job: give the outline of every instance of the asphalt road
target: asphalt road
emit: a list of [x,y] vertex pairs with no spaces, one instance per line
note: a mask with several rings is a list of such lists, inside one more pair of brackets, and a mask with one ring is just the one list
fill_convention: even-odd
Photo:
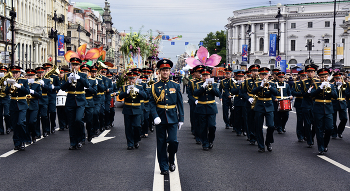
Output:
[[[329,150],[323,158],[319,157],[316,145],[312,148],[306,148],[306,143],[298,143],[295,131],[296,119],[295,113],[291,112],[286,128],[287,132],[283,134],[274,133],[275,141],[272,152],[258,153],[257,145],[251,146],[244,136],[238,137],[231,130],[224,129],[220,102],[218,101],[217,129],[214,144],[214,148],[209,151],[203,151],[201,146],[196,144],[190,132],[189,113],[189,105],[184,102],[185,116],[185,122],[183,128],[178,132],[179,148],[177,155],[177,171],[170,173],[170,181],[165,181],[165,191],[170,183],[171,190],[219,190],[350,190],[349,176],[350,170],[350,130],[346,128],[343,139],[332,139],[329,145]],[[12,134],[0,136],[0,159],[1,173],[0,190],[163,190],[154,186],[163,182],[163,176],[158,175],[159,167],[155,162],[156,154],[156,146],[155,133],[150,133],[149,138],[141,139],[140,148],[130,151],[127,148],[124,131],[122,109],[117,107],[114,126],[105,136],[111,138],[103,141],[102,137],[95,139],[103,142],[85,144],[81,150],[70,151],[68,131],[57,132],[27,147],[25,151],[13,152]],[[179,180],[173,181],[178,172]]]

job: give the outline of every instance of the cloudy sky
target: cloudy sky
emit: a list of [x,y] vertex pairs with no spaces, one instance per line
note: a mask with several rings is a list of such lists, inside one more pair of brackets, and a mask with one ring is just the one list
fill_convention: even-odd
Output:
[[[233,16],[233,11],[251,7],[264,6],[274,6],[278,3],[287,4],[292,4],[310,2],[310,0],[289,0],[279,1],[257,0],[175,0],[109,0],[111,7],[111,12],[115,29],[121,32],[124,31],[129,32],[131,26],[134,32],[138,31],[144,25],[143,32],[146,33],[149,29],[153,29],[153,35],[157,35],[156,30],[162,31],[167,35],[172,36],[183,35],[182,40],[175,41],[175,45],[170,45],[169,41],[162,41],[163,49],[160,57],[172,58],[173,62],[177,60],[176,56],[184,53],[185,49],[185,41],[197,45],[198,45],[200,40],[206,37],[209,32],[213,32],[221,30],[225,30],[224,26],[228,23],[227,18]],[[72,2],[89,2],[104,7],[104,1],[100,0],[72,0]],[[326,0],[314,0],[318,2]]]

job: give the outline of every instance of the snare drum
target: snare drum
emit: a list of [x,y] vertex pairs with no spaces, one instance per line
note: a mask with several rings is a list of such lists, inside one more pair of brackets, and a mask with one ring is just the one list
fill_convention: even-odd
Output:
[[283,100],[279,100],[278,103],[279,104],[278,107],[278,111],[282,112],[286,111],[290,111],[292,110],[291,103],[290,99],[281,99]]

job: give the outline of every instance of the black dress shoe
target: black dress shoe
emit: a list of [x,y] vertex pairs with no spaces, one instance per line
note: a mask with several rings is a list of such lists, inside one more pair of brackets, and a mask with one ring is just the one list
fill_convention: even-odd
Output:
[[343,138],[342,134],[338,134],[339,139],[340,138]]
[[150,127],[150,131],[153,132],[154,132],[153,126],[151,129]]
[[68,129],[68,125],[66,125],[65,128]]
[[255,145],[255,142],[251,142],[248,144],[252,145]]
[[286,129],[285,128],[281,131],[286,132]]
[[328,150],[327,146],[325,149],[324,147],[324,152],[327,152]]
[[312,145],[308,145],[307,148],[312,148]]
[[20,148],[20,146],[16,146],[15,145],[14,150],[19,150]]
[[209,143],[209,149],[212,149],[213,147],[213,143]]
[[258,152],[263,153],[265,152],[265,149],[264,148],[260,148],[258,151]]
[[88,137],[88,142],[92,142],[91,141],[93,137]]
[[243,132],[243,136],[246,136],[248,134],[245,132]]
[[106,126],[105,129],[108,130],[109,128],[109,126]]
[[103,127],[99,130],[102,132],[106,129]]
[[85,140],[79,143],[83,144],[81,145],[85,145]]
[[32,142],[35,143],[36,143],[36,137],[32,137]]
[[267,149],[270,153],[272,151],[272,147],[270,142],[269,144],[265,145],[267,146]]
[[70,145],[69,150],[76,150],[77,149],[76,146],[71,146]]
[[24,143],[19,147],[19,151],[24,151],[25,150],[25,146]]
[[278,131],[278,134],[282,134],[283,132],[282,131]]
[[11,130],[9,129],[7,129],[6,132],[6,134],[10,134]]
[[133,147],[132,146],[128,146],[127,149],[128,150],[133,150]]
[[336,139],[338,137],[336,136],[332,136],[332,139]]
[[320,155],[324,155],[324,153],[325,152],[321,151],[317,154]]
[[159,174],[164,175],[169,175],[169,171],[161,171],[161,173]]
[[196,144],[201,144],[201,142],[200,141],[196,141]]
[[237,136],[241,136],[241,134],[237,134]]
[[76,147],[78,148],[76,149],[81,149],[82,147],[82,143],[78,143]]
[[139,147],[139,143],[138,141],[135,145],[134,143],[134,146],[137,150]]
[[176,165],[174,164],[170,164],[169,166],[169,170],[172,172],[174,172],[176,168]]
[[64,131],[64,128],[61,128],[57,131]]
[[47,137],[48,133],[47,135],[47,132],[44,132],[43,135],[43,137]]
[[208,151],[210,149],[207,147],[203,147],[204,152],[205,151]]
[[51,134],[55,134],[55,130],[53,130],[55,129],[51,130]]
[[304,142],[304,140],[303,139],[299,139],[298,142]]

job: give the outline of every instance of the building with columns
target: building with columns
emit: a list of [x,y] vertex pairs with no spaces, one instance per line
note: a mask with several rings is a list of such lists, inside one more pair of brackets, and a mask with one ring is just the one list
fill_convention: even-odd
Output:
[[[234,63],[233,68],[238,70],[242,61],[242,45],[249,45],[249,40],[248,29],[251,28],[250,37],[250,64],[259,64],[262,66],[266,66],[272,69],[275,67],[276,57],[270,57],[269,52],[270,34],[277,34],[279,28],[279,54],[292,68],[300,64],[304,65],[312,62],[320,66],[331,67],[332,60],[323,56],[323,52],[324,46],[331,46],[333,42],[333,20],[334,2],[321,2],[319,3],[312,3],[290,4],[282,5],[280,9],[282,16],[278,20],[276,17],[278,10],[277,6],[267,6],[237,10],[233,12],[233,16],[228,18],[228,24],[226,25],[228,42],[227,49],[227,59],[228,63]],[[337,3],[335,43],[344,45],[346,41],[344,37],[342,25],[350,10],[350,1],[341,1]],[[350,63],[344,63],[344,60],[337,56],[335,61],[344,64],[344,67],[350,67]]]

